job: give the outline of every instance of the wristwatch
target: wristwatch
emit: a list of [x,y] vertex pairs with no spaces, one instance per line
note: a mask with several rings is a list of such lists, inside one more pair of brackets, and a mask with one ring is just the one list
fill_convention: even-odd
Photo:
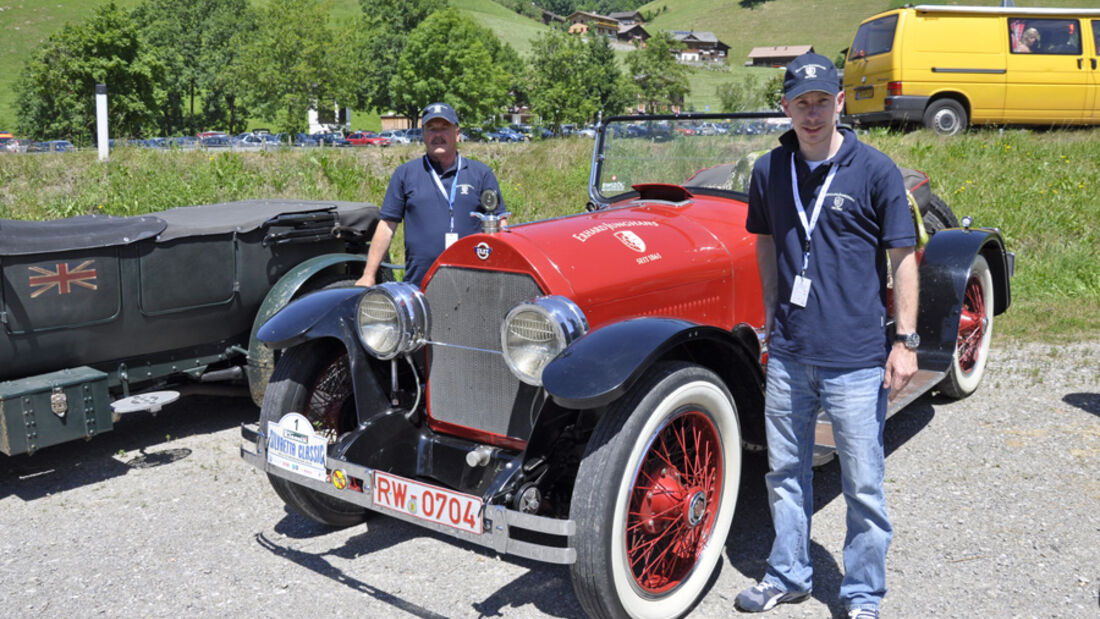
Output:
[[902,342],[907,349],[912,350],[916,350],[920,344],[920,337],[916,332],[907,334],[897,333],[894,338],[894,342]]

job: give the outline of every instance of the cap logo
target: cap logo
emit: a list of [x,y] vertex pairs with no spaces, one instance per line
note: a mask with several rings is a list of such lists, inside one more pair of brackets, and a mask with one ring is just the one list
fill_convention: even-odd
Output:
[[815,64],[809,64],[802,68],[805,74],[805,78],[809,79],[813,79],[817,78],[817,72],[819,69],[823,71],[826,70],[823,66]]
[[438,105],[433,106],[433,113],[440,113],[442,110],[442,105],[436,104]]

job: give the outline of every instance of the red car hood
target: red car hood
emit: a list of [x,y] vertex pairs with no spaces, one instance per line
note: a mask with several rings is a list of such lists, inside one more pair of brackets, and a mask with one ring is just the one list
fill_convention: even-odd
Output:
[[[547,293],[568,296],[586,312],[591,327],[627,315],[675,316],[728,327],[747,319],[763,321],[762,317],[734,317],[760,304],[759,283],[752,243],[744,229],[745,204],[731,200],[698,196],[685,204],[652,201],[551,220],[517,225],[495,235],[478,234],[461,239],[441,255],[432,271],[442,265],[530,273]],[[758,295],[749,303],[734,303],[733,294],[735,277],[741,290]],[[738,248],[737,255],[731,254],[730,247]]]

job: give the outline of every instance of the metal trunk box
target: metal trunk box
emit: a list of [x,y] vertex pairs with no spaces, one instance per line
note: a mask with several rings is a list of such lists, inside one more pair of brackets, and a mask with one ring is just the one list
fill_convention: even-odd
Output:
[[81,366],[16,380],[0,382],[0,452],[9,455],[33,452],[37,449],[83,437],[89,438],[112,429],[113,424],[108,391],[108,374],[87,366]]

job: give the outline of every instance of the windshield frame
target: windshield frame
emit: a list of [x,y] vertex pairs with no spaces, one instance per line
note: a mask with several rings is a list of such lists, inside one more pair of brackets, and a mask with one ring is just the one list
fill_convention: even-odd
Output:
[[[704,122],[711,121],[787,119],[786,115],[780,112],[741,112],[737,113],[708,113],[615,115],[599,121],[596,127],[596,135],[590,169],[588,211],[606,208],[612,204],[638,197],[638,191],[631,189],[613,196],[606,196],[599,190],[606,157],[606,149],[609,142],[609,127],[619,124],[629,123],[670,121],[675,122]],[[692,188],[692,193],[711,193],[703,188]],[[730,192],[714,191],[729,194]]]

